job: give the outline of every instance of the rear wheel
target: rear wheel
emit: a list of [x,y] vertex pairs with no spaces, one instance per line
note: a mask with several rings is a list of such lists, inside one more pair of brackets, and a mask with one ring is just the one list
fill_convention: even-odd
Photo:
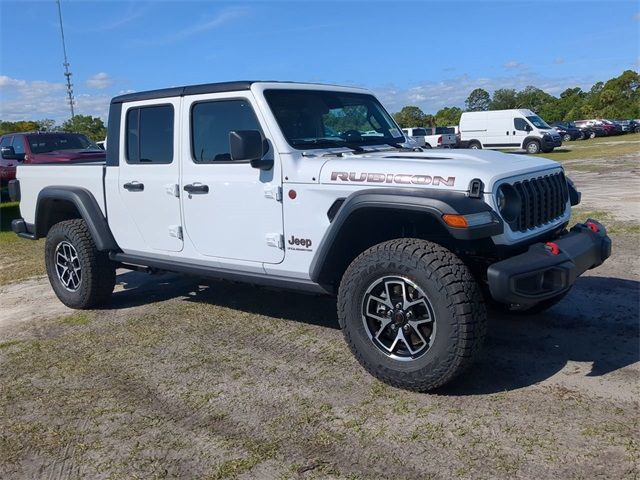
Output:
[[486,328],[486,311],[479,287],[465,265],[451,252],[437,244],[417,239],[398,239],[379,244],[365,251],[350,264],[341,281],[338,297],[338,317],[346,340],[354,355],[367,371],[381,380],[397,387],[420,391],[432,390],[449,382],[470,364],[482,345]]
[[86,309],[102,304],[109,298],[115,285],[115,264],[109,260],[107,253],[98,251],[84,220],[75,219],[61,222],[54,225],[50,230],[47,236],[45,246],[45,264],[50,283],[54,291],[62,303],[71,308]]
[[592,139],[596,137],[596,135],[597,137],[596,132],[592,131],[589,136],[590,139]]
[[572,140],[572,139],[571,135],[567,133],[567,134],[564,135],[562,139],[563,139],[564,142],[568,142]]
[[424,148],[428,149],[432,149],[432,146],[428,143],[426,143],[424,147]]
[[530,140],[532,141],[528,141],[525,145],[525,150],[530,154],[538,154],[541,150],[541,146],[539,141],[535,140]]

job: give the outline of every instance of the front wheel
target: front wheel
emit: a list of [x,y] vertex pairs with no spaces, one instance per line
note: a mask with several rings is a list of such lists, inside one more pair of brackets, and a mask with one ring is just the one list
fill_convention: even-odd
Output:
[[597,135],[596,132],[592,132],[589,134],[589,138],[592,139],[596,138]]
[[537,154],[541,151],[541,147],[540,142],[537,141],[537,140],[533,140],[528,142],[525,146],[525,150],[530,154]]
[[562,139],[564,143],[568,142],[572,140],[572,138],[570,134],[565,134]]
[[486,328],[486,312],[480,289],[467,268],[458,257],[440,245],[417,239],[398,239],[376,245],[364,252],[353,261],[343,276],[338,292],[338,317],[346,340],[352,352],[367,371],[384,382],[402,388],[419,391],[433,390],[449,382],[470,364],[482,345]]
[[115,264],[109,260],[107,253],[98,251],[91,235],[84,220],[74,219],[56,223],[48,233],[45,245],[45,261],[48,277],[53,290],[62,303],[71,308],[80,309],[87,309],[104,303],[110,296],[115,285]]
[[478,142],[477,141],[473,141],[469,143],[469,148],[472,149],[482,149],[482,145]]

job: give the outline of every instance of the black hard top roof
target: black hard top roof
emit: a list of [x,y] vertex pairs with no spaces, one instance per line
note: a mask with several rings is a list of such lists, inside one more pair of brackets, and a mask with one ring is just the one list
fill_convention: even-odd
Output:
[[219,93],[245,90],[249,90],[254,83],[273,83],[314,85],[314,83],[287,81],[259,80],[246,80],[244,81],[235,81],[203,84],[175,87],[131,93],[114,97],[111,101],[111,104],[163,98],[212,93]]
[[201,94],[208,93],[217,93],[244,90],[249,90],[251,86],[256,81],[235,81],[229,82],[212,83],[152,90],[121,95],[113,98],[110,103],[119,103],[146,100],[160,98],[176,97],[180,96]]

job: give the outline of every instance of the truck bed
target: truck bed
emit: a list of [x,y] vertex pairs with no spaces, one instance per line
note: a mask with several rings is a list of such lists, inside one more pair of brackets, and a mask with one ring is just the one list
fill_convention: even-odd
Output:
[[[54,187],[58,185],[81,187],[91,192],[98,203],[102,212],[106,215],[104,188],[105,162],[83,162],[79,163],[20,165],[17,168],[16,178],[20,181],[20,209],[21,215],[27,224],[35,224],[35,211],[39,192],[46,187]],[[57,179],[61,179],[58,184]]]

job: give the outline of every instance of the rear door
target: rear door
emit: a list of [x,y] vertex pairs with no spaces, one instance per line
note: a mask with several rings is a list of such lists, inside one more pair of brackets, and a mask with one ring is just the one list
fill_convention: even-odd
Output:
[[179,146],[177,125],[179,117],[180,98],[164,99],[127,104],[123,116],[125,122],[124,133],[124,159],[120,159],[118,191],[124,209],[130,217],[130,225],[137,229],[144,245],[138,245],[136,250],[173,252],[183,250],[182,226],[178,187],[179,177]]
[[[283,218],[281,198],[281,162],[268,141],[269,135],[264,121],[260,117],[250,92],[233,92],[185,97],[182,121],[183,132],[181,192],[186,236],[199,254],[222,259],[269,263],[279,263],[284,259],[283,238]],[[260,170],[252,167],[249,162],[240,162],[230,159],[229,133],[235,130],[260,130],[267,141],[268,149],[266,155],[274,159],[274,166],[269,170]]]

